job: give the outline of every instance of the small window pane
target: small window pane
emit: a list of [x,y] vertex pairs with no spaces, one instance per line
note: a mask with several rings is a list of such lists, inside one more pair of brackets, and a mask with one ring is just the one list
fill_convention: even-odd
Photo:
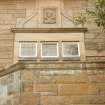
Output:
[[2,97],[6,97],[7,95],[7,86],[0,86],[0,99]]
[[79,52],[79,44],[78,43],[74,43],[70,42],[72,43],[68,42],[64,42],[62,45],[62,49],[63,57],[76,57],[80,55]]
[[20,57],[36,57],[37,55],[37,50],[36,46],[37,48],[36,43],[26,42],[28,43],[20,43]]
[[48,43],[50,44],[42,43],[42,49],[41,47],[42,51],[41,50],[42,55],[41,53],[42,57],[57,57],[58,56],[58,52],[57,43],[53,44],[52,42],[52,44]]

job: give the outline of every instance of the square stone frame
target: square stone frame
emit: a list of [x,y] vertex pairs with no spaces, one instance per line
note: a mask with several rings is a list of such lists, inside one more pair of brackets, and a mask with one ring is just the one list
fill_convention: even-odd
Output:
[[[42,7],[40,8],[39,19],[38,18],[39,23],[39,27],[46,28],[44,27],[48,28],[47,27],[53,28],[62,26],[61,25],[61,14],[60,16],[61,11],[58,7],[54,6],[49,7],[49,6],[45,7]],[[43,14],[44,16],[43,12],[45,12],[43,10],[47,8],[50,8],[55,9],[56,21],[56,23],[52,24],[48,23],[50,24],[47,24],[43,23]]]
[[[44,7],[42,11],[43,11],[42,15],[43,13],[42,22],[43,20],[42,24],[48,24],[52,25],[53,24],[57,24],[57,11],[58,11],[56,7],[54,8],[55,7],[50,8],[52,7],[45,7],[45,9]],[[50,21],[52,22],[48,21],[50,22],[45,22],[47,21],[43,19],[47,18],[49,18],[44,16],[47,14],[44,14],[48,12],[45,12],[49,10],[51,10],[53,13],[54,17],[53,17],[55,21],[55,22]]]

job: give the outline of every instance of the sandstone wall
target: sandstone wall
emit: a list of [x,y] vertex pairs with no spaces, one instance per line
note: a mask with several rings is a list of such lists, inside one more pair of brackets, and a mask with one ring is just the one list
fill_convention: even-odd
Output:
[[[54,63],[48,62],[50,63],[44,62],[45,63],[25,62],[27,63],[22,63],[23,66],[19,68],[15,69],[13,67],[9,68],[9,70],[8,75],[0,76],[0,105],[105,105],[105,63],[95,63],[77,62],[73,62],[70,64],[69,62],[61,63]],[[6,74],[5,72],[4,70],[4,74]],[[19,66],[18,64],[17,67]]]
[[[29,18],[31,13],[32,14],[34,10],[37,11],[38,9],[38,4],[37,6],[38,1],[32,0],[27,0],[27,2],[24,0],[0,0],[0,68],[2,68],[10,65],[13,64],[13,59],[14,51],[13,53],[14,41],[14,33],[11,32],[11,28],[19,26],[21,24],[23,24],[23,28],[24,26],[24,22]],[[89,32],[85,34],[85,38],[86,52],[87,60],[91,60],[89,61],[96,60],[105,60],[105,39],[104,34],[101,34],[95,24],[92,23],[92,19],[91,21],[90,19],[86,25],[87,28],[88,26]],[[79,14],[81,11],[85,11],[84,10],[87,6],[92,7],[94,1],[88,0],[64,0],[61,5],[62,8],[61,8],[64,13],[64,15],[70,16]],[[72,26],[70,21],[62,15],[62,18],[61,27],[68,27]],[[38,17],[36,16],[37,17],[31,20],[31,21],[26,24],[25,25],[25,27],[38,27],[38,22],[36,18]],[[47,2],[46,0],[44,1]],[[34,23],[36,24],[33,24]]]
[[[100,61],[105,60],[105,39],[104,34],[101,33],[99,27],[98,29],[95,23],[94,23],[92,18],[87,17],[87,23],[86,21],[85,27],[89,28],[88,29],[88,31],[85,35],[85,39],[86,53],[87,60],[92,61],[96,61],[96,60]],[[89,1],[83,0],[78,0],[80,1],[76,0],[75,1],[73,0],[66,0],[64,1],[65,7],[65,9],[67,13],[72,15],[76,16],[80,15],[81,11],[83,14],[85,10],[87,8],[93,9],[95,1],[96,0],[87,0]],[[68,25],[67,23],[64,24]]]
[[[93,19],[89,18],[91,19],[88,19],[87,26],[89,30],[87,34],[86,32],[85,39],[86,50],[87,60],[93,61],[91,60],[97,61],[101,61],[99,60],[103,61],[102,60],[104,61],[105,59],[105,39],[104,35],[105,35],[103,32],[102,34],[100,28],[97,28],[95,23],[93,23]],[[89,0],[88,6],[89,8],[93,8],[92,4],[93,5],[94,5],[94,1]]]
[[4,67],[8,66],[12,64],[13,56],[13,48],[14,36],[12,32],[11,34],[11,28],[14,27],[15,27],[16,23],[16,19],[20,17],[25,17],[25,10],[20,8],[21,9],[17,9],[16,6],[19,1],[13,0],[0,0],[0,68],[3,67]]
[[[105,72],[104,67],[105,69],[105,64],[101,62],[97,63],[75,62],[76,63],[70,62],[63,63],[54,62],[52,63],[46,62],[46,64],[33,62],[24,65],[24,63],[23,62],[22,67],[18,68],[18,73],[14,68],[8,69],[7,68],[7,72],[9,70],[13,72],[8,73],[4,76],[0,78],[0,105],[105,105]],[[38,2],[34,0],[0,0],[0,68],[3,68],[9,66],[13,64],[14,48],[14,33],[11,32],[11,28],[16,27],[37,27],[39,26],[37,22],[38,22],[36,18],[32,18],[31,21],[27,22],[27,19],[31,20],[30,19],[30,14],[32,14],[34,9],[38,10],[37,4]],[[87,60],[91,61],[95,60],[96,61],[104,60],[105,58],[105,39],[104,34],[101,34],[95,24],[92,23],[92,20],[88,20],[86,24],[89,30],[85,35],[85,39],[86,51]],[[86,8],[86,6],[92,7],[92,2],[95,3],[91,0],[64,0],[64,4],[62,4],[61,3],[64,14],[64,15],[68,14],[73,15],[77,15]],[[70,21],[62,15],[62,18],[61,27],[72,27],[72,25]],[[0,77],[2,73],[2,72],[0,72]],[[63,9],[64,6],[65,9]]]

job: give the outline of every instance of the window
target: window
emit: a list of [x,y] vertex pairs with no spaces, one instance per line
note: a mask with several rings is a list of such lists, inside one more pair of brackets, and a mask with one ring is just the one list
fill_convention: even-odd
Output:
[[58,43],[56,42],[45,42],[41,43],[41,57],[47,58],[51,58],[58,57],[59,56],[58,51]]
[[37,44],[34,42],[20,42],[19,53],[19,57],[36,57],[37,55]]
[[0,98],[7,97],[7,86],[3,85],[5,86],[0,86]]
[[[63,43],[55,42],[48,42],[50,41],[46,42],[48,41],[44,42],[44,41],[39,44],[35,42],[30,42],[31,41],[27,42],[20,42],[19,45],[20,45],[19,48],[19,57],[24,58],[36,58],[36,59],[41,57],[41,59],[45,59],[48,58],[52,59],[55,58],[53,59],[60,57],[58,58],[63,57],[65,61],[66,58],[67,59],[69,60],[73,58],[73,60],[79,60],[80,54],[79,42],[61,42]],[[39,47],[36,46],[38,45]]]
[[65,57],[80,57],[79,44],[80,43],[74,42],[63,42],[62,45],[62,56]]

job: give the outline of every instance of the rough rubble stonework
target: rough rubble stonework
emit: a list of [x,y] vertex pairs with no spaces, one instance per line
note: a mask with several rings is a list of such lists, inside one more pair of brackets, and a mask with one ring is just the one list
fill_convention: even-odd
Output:
[[[85,49],[85,53],[86,57],[85,61],[46,61],[33,61],[35,60],[26,61],[22,60],[15,64],[14,63],[14,49],[15,33],[11,32],[11,28],[64,28],[77,27],[79,26],[74,26],[68,17],[72,16],[76,16],[87,7],[92,8],[95,0],[49,0],[34,0],[0,0],[0,71],[0,105],[105,105],[105,37],[96,26],[90,18],[85,25],[88,29],[84,36]],[[46,25],[42,24],[43,22],[43,15],[41,11],[47,5],[49,5],[51,10],[54,6],[54,10],[49,13],[50,14],[45,13],[45,18],[47,23]],[[49,15],[52,17],[49,19]]]

